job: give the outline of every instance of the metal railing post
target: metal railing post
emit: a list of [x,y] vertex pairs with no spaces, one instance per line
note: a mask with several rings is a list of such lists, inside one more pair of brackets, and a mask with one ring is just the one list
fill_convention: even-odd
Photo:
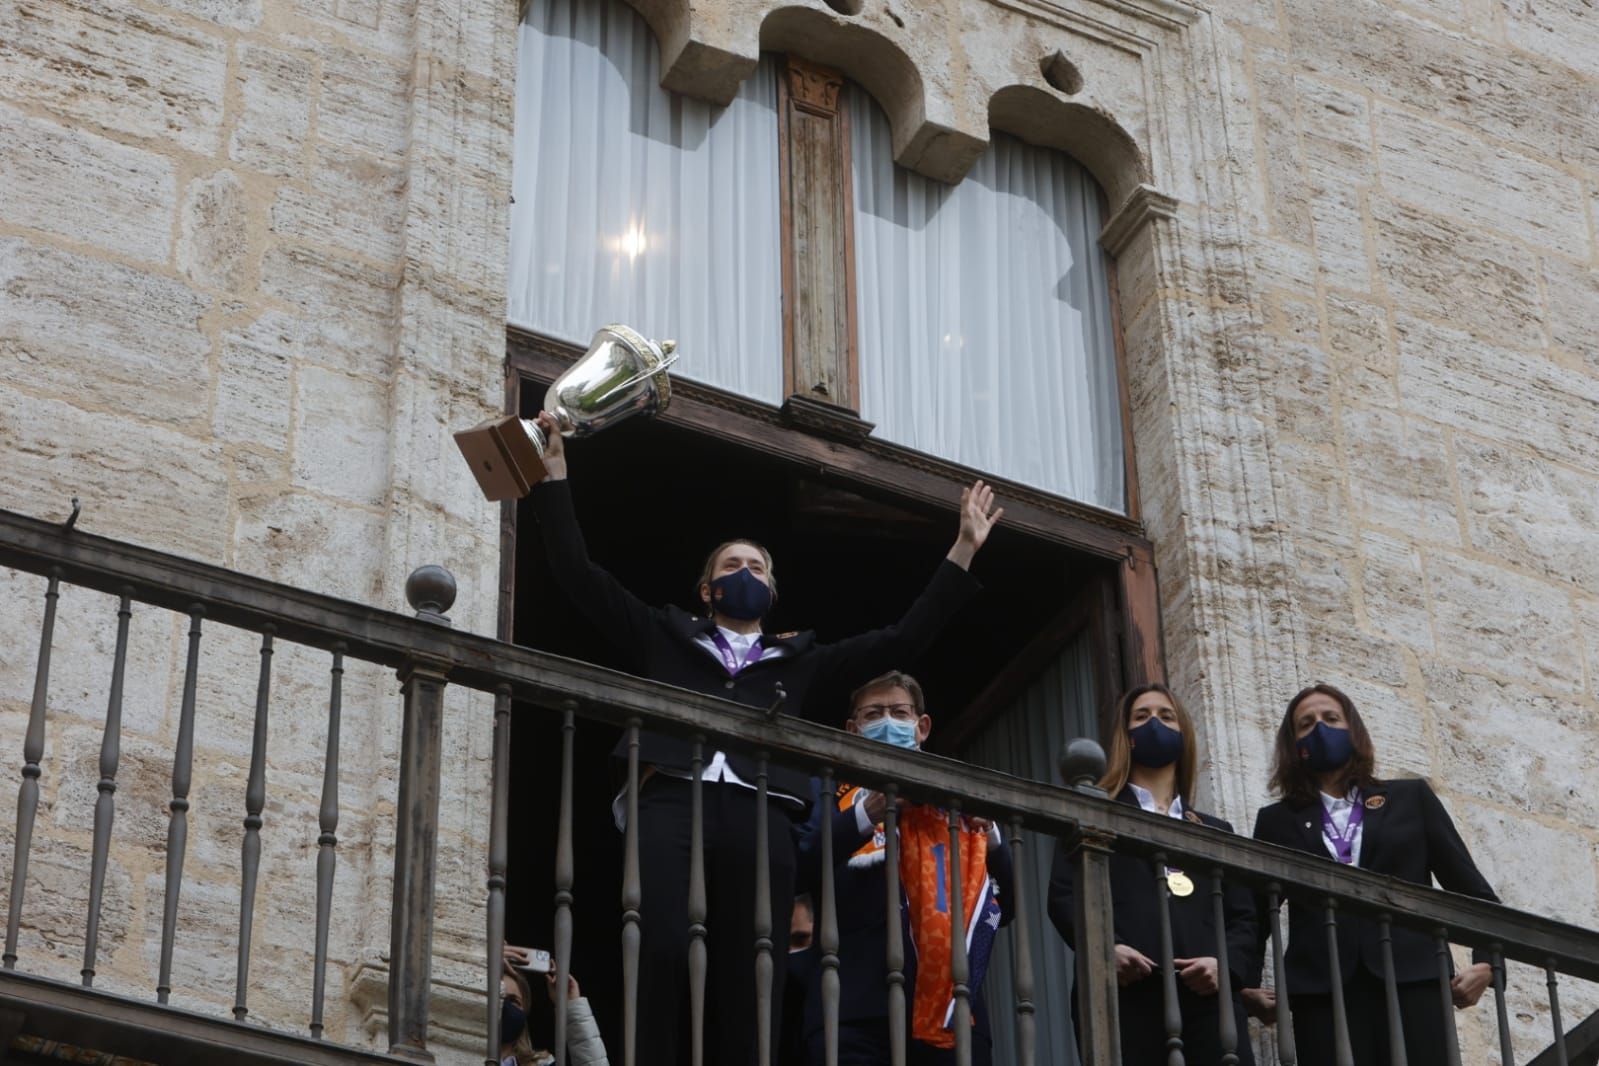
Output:
[[[1116,977],[1115,944],[1109,863],[1114,834],[1078,825],[1068,839],[1074,874],[1074,916],[1080,1060],[1086,1064],[1121,1063],[1119,1020],[1119,989]],[[1069,786],[1088,795],[1106,796],[1097,785],[1106,768],[1105,752],[1093,741],[1081,738],[1069,742],[1061,759],[1062,776]]]
[[[431,1063],[433,1057],[427,1049],[442,745],[442,720],[446,670],[424,660],[412,660],[399,671],[404,701],[397,805],[388,998],[389,1053]],[[456,587],[454,578],[442,567],[424,566],[413,572],[406,582],[406,597],[420,619],[449,626],[445,613],[455,601]]]

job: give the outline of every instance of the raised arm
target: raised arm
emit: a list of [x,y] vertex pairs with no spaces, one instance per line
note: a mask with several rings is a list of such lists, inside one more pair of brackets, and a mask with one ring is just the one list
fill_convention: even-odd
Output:
[[541,411],[538,422],[545,430],[548,442],[544,455],[547,477],[532,488],[530,496],[542,532],[546,555],[554,578],[584,616],[594,623],[608,639],[631,657],[639,657],[654,632],[655,611],[627,589],[614,576],[591,560],[572,505],[564,452],[564,442],[552,419]]

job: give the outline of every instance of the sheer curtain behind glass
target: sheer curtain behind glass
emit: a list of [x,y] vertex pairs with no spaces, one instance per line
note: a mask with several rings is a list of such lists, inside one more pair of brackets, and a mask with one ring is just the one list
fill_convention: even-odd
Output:
[[[993,1062],[1002,1066],[1016,1063],[1012,937],[1027,935],[1033,961],[1037,1063],[1074,1066],[1078,1061],[1069,1007],[1075,960],[1046,914],[1047,893],[1055,841],[1029,833],[1024,851],[1029,919],[1025,930],[1015,926],[998,940],[983,987],[994,1039]],[[992,721],[960,755],[967,762],[1037,781],[1059,783],[1056,762],[1065,742],[1078,736],[1097,737],[1089,642],[1085,635],[1074,641],[1056,664],[1045,670],[1013,706]]]
[[1097,184],[1069,157],[996,132],[990,148],[958,186],[943,185],[893,164],[887,117],[864,91],[850,91],[862,414],[882,438],[1102,508],[1125,511],[1122,433],[1106,263],[1097,241],[1102,224]]
[[655,338],[676,338],[683,356],[673,372],[771,403],[781,402],[782,381],[776,66],[765,58],[729,107],[719,108],[660,89],[659,47],[640,15],[619,0],[535,0],[521,28],[516,102],[508,316],[512,324],[582,345],[604,323],[621,321]]

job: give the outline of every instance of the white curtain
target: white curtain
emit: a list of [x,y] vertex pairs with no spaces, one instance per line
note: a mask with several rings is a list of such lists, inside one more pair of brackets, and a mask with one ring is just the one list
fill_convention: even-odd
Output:
[[682,354],[674,373],[772,403],[781,403],[782,379],[776,65],[766,58],[727,108],[716,108],[660,89],[659,47],[640,15],[619,0],[535,0],[521,28],[516,103],[508,315],[511,324],[583,345],[601,324],[619,320],[656,339],[676,339]]
[[[1006,1066],[1017,1062],[1014,1023],[1013,939],[1028,936],[1033,963],[1037,1062],[1073,1066],[1078,1062],[1070,1008],[1075,958],[1052,925],[1046,911],[1048,883],[1056,842],[1030,832],[1025,839],[1024,857],[1029,918],[1026,929],[1013,925],[996,943],[983,988],[994,1041],[993,1063]],[[1066,741],[1082,735],[1098,739],[1089,641],[1085,635],[1074,641],[1056,664],[1045,670],[1014,705],[995,719],[960,753],[965,761],[1037,781],[1059,784],[1055,763]]]
[[1037,148],[996,131],[990,148],[958,186],[943,185],[893,164],[887,116],[864,91],[850,91],[862,414],[888,440],[1109,510],[1125,511],[1122,431],[1106,264],[1097,240],[1102,224],[1097,185],[1083,168],[1060,152]]

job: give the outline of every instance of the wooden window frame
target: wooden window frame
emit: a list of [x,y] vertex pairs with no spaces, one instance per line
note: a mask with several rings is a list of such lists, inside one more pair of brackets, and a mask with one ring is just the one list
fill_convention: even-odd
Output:
[[[1124,450],[1125,515],[1106,511],[869,436],[874,426],[860,418],[854,215],[849,117],[842,93],[863,90],[848,83],[840,72],[794,57],[786,57],[778,81],[779,166],[784,402],[781,409],[699,382],[674,378],[672,405],[659,416],[664,422],[804,468],[817,479],[857,491],[945,509],[976,476],[989,481],[1006,503],[1006,525],[1024,534],[1115,563],[1114,569],[1095,578],[1090,589],[1042,630],[952,723],[945,740],[957,746],[985,720],[1014,701],[1035,675],[1085,629],[1092,635],[1096,689],[1106,697],[1126,686],[1165,680],[1159,599],[1153,545],[1143,536],[1131,422],[1127,366],[1115,259],[1105,251]],[[507,327],[506,412],[519,414],[523,380],[553,381],[585,349],[534,332]],[[499,634],[508,641],[513,633],[517,508],[513,500],[502,506]]]

